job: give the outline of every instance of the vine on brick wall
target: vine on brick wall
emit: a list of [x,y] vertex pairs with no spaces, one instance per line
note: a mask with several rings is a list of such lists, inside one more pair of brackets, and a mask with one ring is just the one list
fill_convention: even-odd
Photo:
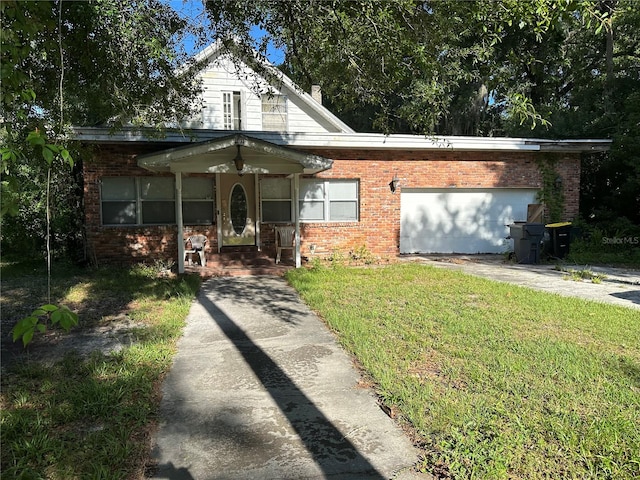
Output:
[[537,200],[541,203],[545,204],[550,224],[551,223],[563,221],[563,217],[565,198],[561,182],[557,181],[561,178],[556,169],[557,160],[548,154],[537,161],[538,169],[542,177],[542,187],[537,196]]

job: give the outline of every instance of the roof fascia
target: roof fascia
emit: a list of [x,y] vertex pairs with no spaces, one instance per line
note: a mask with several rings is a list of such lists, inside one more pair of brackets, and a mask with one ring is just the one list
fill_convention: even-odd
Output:
[[[610,150],[612,139],[586,139],[560,140],[493,137],[432,136],[395,134],[389,135],[369,133],[299,133],[248,131],[237,132],[220,130],[167,130],[163,138],[157,138],[157,132],[149,130],[146,136],[144,130],[136,129],[128,129],[115,133],[108,128],[85,127],[74,129],[73,134],[74,139],[82,142],[99,144],[104,143],[188,143],[219,139],[234,134],[239,134],[276,145],[294,148],[310,148],[378,150],[439,150],[446,149],[456,151],[538,151],[575,153],[584,152],[601,152]],[[156,133],[155,137],[148,133]]]

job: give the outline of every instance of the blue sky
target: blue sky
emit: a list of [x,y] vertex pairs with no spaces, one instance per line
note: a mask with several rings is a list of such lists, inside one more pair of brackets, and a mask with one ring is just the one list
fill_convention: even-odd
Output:
[[[165,0],[168,4],[182,16],[193,19],[200,22],[206,22],[206,16],[204,13],[203,0]],[[280,64],[284,59],[284,55],[282,51],[274,48],[269,48],[267,54],[269,61],[276,65]],[[195,42],[193,37],[185,39],[184,45],[187,52],[194,54],[198,52],[194,44]],[[257,39],[263,36],[264,31],[256,26],[252,30],[252,36]]]

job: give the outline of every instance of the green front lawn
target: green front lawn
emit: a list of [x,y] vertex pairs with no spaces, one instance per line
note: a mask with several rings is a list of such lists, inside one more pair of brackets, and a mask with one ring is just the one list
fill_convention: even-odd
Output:
[[[199,277],[159,278],[154,268],[110,269],[88,271],[56,266],[52,286],[52,301],[66,305],[79,313],[80,325],[62,336],[37,334],[26,355],[16,360],[9,354],[10,365],[3,363],[1,404],[1,478],[14,479],[111,479],[142,478],[149,457],[150,433],[157,418],[160,397],[158,389],[175,353],[175,344],[182,331],[185,319],[200,282]],[[13,323],[46,301],[46,278],[41,262],[30,265],[2,263],[2,317],[4,342]],[[77,337],[77,347],[81,349],[92,340],[99,346],[102,340],[113,336],[124,323],[128,325],[122,337],[124,348],[110,353],[99,349],[88,355],[72,350],[63,353],[57,343]],[[50,353],[45,363],[31,361],[35,356]],[[9,344],[2,347],[21,350],[23,346]]]
[[[560,297],[425,266],[413,264],[373,268],[319,268],[291,271],[288,278],[310,305],[322,315],[367,372],[385,402],[412,431],[426,452],[422,469],[451,478],[640,478],[640,311]],[[54,301],[64,303],[80,313],[80,332],[131,321],[130,345],[116,353],[84,356],[68,353],[50,366],[22,362],[2,372],[1,470],[4,478],[141,478],[148,458],[149,433],[156,419],[159,398],[157,389],[170,364],[185,318],[199,284],[199,278],[158,278],[152,269],[66,270],[52,280]],[[2,264],[2,321],[25,314],[42,302],[47,283],[42,271]],[[46,343],[36,339],[31,352],[46,348]]]
[[413,430],[425,453],[422,469],[447,478],[597,478],[628,479],[640,477],[640,311],[558,296],[422,265],[407,264],[376,268],[316,268],[289,272],[288,278],[309,305],[322,316],[373,381],[385,403]]

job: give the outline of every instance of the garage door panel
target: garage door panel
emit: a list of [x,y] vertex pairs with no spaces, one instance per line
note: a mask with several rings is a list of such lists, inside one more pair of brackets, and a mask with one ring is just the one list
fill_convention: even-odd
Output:
[[510,244],[505,238],[509,234],[507,225],[516,220],[526,220],[527,204],[535,203],[536,189],[492,189],[478,190],[424,189],[404,189],[401,195],[401,224],[400,247],[401,253],[500,253],[506,251]]

